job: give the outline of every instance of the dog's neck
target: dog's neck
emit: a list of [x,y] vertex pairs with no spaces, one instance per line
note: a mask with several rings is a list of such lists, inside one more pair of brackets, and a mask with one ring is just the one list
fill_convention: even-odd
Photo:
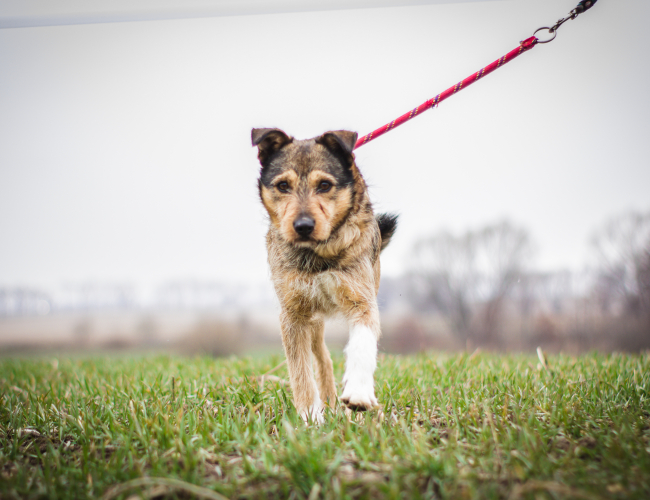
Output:
[[332,258],[326,258],[319,255],[312,249],[306,248],[292,247],[288,254],[289,258],[288,260],[294,265],[297,270],[311,274],[320,273],[341,268],[341,259],[336,257]]

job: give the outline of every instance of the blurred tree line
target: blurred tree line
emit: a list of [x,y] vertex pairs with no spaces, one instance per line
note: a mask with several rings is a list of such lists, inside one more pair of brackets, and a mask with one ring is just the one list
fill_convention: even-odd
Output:
[[541,272],[533,267],[534,245],[528,230],[508,221],[503,221],[461,234],[440,231],[418,240],[413,248],[410,268],[401,278],[383,281],[379,299],[389,322],[384,328],[388,350],[407,351],[434,346],[445,347],[481,346],[496,349],[527,349],[536,344],[551,349],[612,349],[635,350],[650,348],[650,213],[629,212],[613,218],[594,231],[590,243],[594,264],[580,272]]

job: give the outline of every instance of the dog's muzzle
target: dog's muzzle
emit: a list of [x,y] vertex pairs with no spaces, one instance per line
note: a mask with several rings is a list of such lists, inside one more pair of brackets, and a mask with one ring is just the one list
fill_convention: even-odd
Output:
[[315,221],[310,217],[303,215],[294,221],[293,227],[296,232],[301,238],[305,239],[309,237],[313,231],[315,226]]

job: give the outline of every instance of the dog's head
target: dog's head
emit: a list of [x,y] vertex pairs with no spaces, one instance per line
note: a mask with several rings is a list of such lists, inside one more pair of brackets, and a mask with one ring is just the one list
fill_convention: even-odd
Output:
[[306,140],[296,140],[278,129],[252,129],[252,144],[258,147],[258,157],[262,166],[259,182],[260,197],[270,217],[271,222],[285,241],[300,247],[311,248],[326,241],[339,226],[343,224],[354,207],[354,186],[357,175],[353,152],[358,134],[347,131],[332,131],[315,138]]

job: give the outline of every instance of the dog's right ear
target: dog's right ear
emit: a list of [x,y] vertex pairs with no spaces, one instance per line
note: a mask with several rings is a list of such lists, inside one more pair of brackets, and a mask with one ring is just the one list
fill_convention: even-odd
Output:
[[258,147],[258,158],[263,167],[267,162],[271,156],[285,146],[293,141],[293,137],[290,137],[280,129],[274,128],[253,128],[251,133],[252,145]]

